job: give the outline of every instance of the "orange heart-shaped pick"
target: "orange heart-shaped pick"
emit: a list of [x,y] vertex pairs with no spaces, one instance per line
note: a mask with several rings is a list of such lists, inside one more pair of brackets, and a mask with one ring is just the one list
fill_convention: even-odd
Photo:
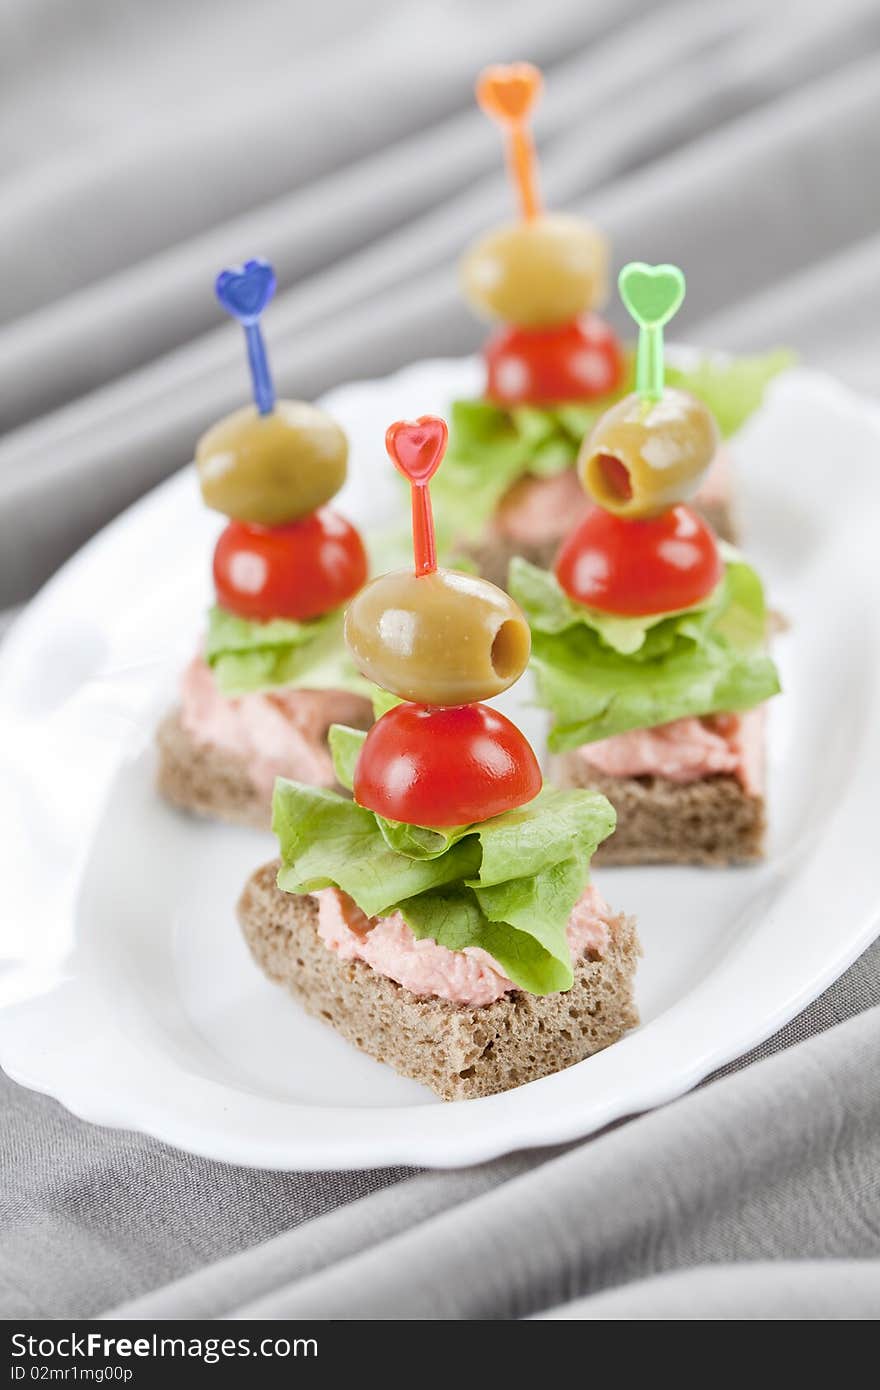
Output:
[[514,125],[522,123],[529,113],[536,101],[542,87],[542,75],[539,69],[530,63],[520,62],[509,65],[493,65],[483,70],[478,79],[476,89],[477,99],[481,107],[490,117],[505,124]]
[[423,416],[414,421],[399,421],[391,425],[386,432],[386,448],[390,458],[401,473],[415,486],[424,487],[438,468],[446,448],[448,433],[446,422],[441,417]]

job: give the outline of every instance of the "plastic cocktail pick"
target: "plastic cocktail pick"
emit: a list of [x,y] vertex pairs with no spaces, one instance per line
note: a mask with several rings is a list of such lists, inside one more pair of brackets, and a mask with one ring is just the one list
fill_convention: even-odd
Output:
[[448,426],[441,417],[423,416],[413,421],[398,421],[387,428],[385,441],[388,454],[397,469],[407,478],[411,485],[413,545],[416,575],[432,574],[437,568],[436,543],[429,488],[429,483],[443,459],[448,439]]
[[483,70],[477,81],[476,94],[479,105],[506,132],[508,165],[524,220],[531,220],[541,212],[541,204],[537,179],[537,162],[534,144],[528,124],[528,118],[541,91],[542,75],[538,68],[522,61],[508,66],[494,65]]
[[646,400],[655,401],[662,397],[664,385],[663,326],[674,316],[684,299],[686,286],[684,274],[679,267],[670,264],[650,265],[640,262],[630,262],[621,269],[618,282],[622,300],[629,313],[639,326],[639,337],[636,370],[636,389]]
[[273,295],[276,287],[275,272],[270,263],[262,259],[251,259],[243,265],[224,269],[217,277],[215,284],[216,295],[223,308],[244,326],[254,399],[259,413],[264,415],[272,412],[275,402],[275,392],[259,322],[260,316]]

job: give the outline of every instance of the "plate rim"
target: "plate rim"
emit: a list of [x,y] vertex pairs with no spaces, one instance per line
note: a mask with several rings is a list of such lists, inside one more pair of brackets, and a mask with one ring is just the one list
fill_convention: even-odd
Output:
[[[738,1036],[700,1049],[661,1085],[652,1071],[628,1090],[623,1106],[609,1094],[583,1106],[558,1107],[554,1124],[543,1114],[539,1134],[531,1133],[529,1106],[501,1106],[504,1123],[493,1127],[463,1126],[453,1132],[454,1151],[440,1151],[433,1131],[441,1121],[430,1121],[424,1134],[416,1126],[395,1135],[394,1145],[377,1154],[373,1141],[353,1135],[296,1136],[294,1153],[265,1155],[266,1139],[225,1132],[214,1125],[184,1138],[172,1108],[168,1127],[150,1106],[141,1120],[133,1112],[129,1095],[115,1101],[116,1118],[108,1117],[108,1098],[77,1082],[76,1073],[62,1067],[60,1078],[41,1072],[39,1049],[28,1058],[10,1040],[10,1024],[18,1005],[0,1007],[0,1063],[12,1080],[57,1100],[81,1120],[145,1134],[205,1158],[273,1170],[313,1170],[334,1166],[349,1169],[403,1164],[459,1167],[491,1159],[499,1154],[549,1144],[568,1143],[628,1114],[665,1104],[685,1094],[712,1072],[761,1045],[837,979],[879,933],[880,901],[876,902],[817,971],[763,1017],[760,1027],[743,1025]],[[188,464],[124,510],[65,562],[11,625],[0,647],[0,705],[2,709],[4,674],[39,629],[43,612],[72,575],[87,569],[109,539],[130,524],[133,514],[161,503],[165,493],[180,486]],[[463,371],[474,363],[472,358],[435,358],[412,363],[387,377],[338,385],[322,399],[332,401],[341,391],[389,386],[422,371]],[[95,984],[74,971],[57,977],[53,986],[23,1004],[49,1008],[61,989],[67,1006],[87,1007]],[[880,409],[823,374],[794,372],[819,379],[880,433]],[[396,1107],[370,1107],[372,1116],[434,1114],[495,1103],[496,1097],[476,1101]],[[352,1114],[353,1107],[318,1107],[291,1101],[273,1101],[295,1118],[303,1111],[333,1116]],[[69,911],[76,913],[84,884],[91,842],[84,845]],[[122,744],[105,785],[101,803],[104,807],[129,752]],[[615,1045],[612,1052],[623,1050],[644,1031],[639,1028]],[[673,1010],[676,1014],[702,992],[702,982]],[[662,1014],[649,1025],[657,1034],[666,1017]],[[584,1062],[555,1076],[575,1075]],[[501,1097],[525,1093],[522,1087]]]

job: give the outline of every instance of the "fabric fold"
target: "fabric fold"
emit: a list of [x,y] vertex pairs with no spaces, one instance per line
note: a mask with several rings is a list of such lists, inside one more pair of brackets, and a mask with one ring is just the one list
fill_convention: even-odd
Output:
[[[0,339],[0,571],[0,605],[21,601],[94,529],[190,458],[197,434],[248,389],[238,337],[220,318],[210,294],[210,266],[258,251],[277,257],[282,289],[267,327],[278,386],[289,395],[313,396],[342,380],[390,371],[416,357],[461,353],[476,345],[480,331],[459,300],[453,266],[466,240],[509,210],[509,194],[498,166],[498,138],[467,100],[473,71],[498,43],[489,20],[472,21],[473,8],[451,5],[433,17],[439,45],[422,106],[393,78],[410,30],[394,27],[395,7],[365,50],[348,100],[366,109],[365,120],[340,127],[336,86],[276,82],[257,105],[266,129],[322,132],[307,160],[289,177],[288,156],[273,163],[276,182],[258,193],[239,179],[225,123],[203,125],[201,156],[161,125],[148,139],[169,144],[170,161],[134,162],[125,178],[141,180],[150,215],[134,240],[125,231],[126,183],[105,197],[67,166],[53,204],[50,163],[42,202],[8,199],[7,246],[35,243],[30,308],[11,264],[6,275],[15,290]],[[809,265],[820,289],[825,258],[872,235],[880,217],[880,194],[852,171],[876,166],[880,153],[878,16],[860,0],[832,18],[820,6],[798,5],[796,43],[769,43],[762,6],[710,4],[591,6],[588,14],[557,0],[539,15],[523,3],[508,7],[506,45],[519,41],[548,66],[548,94],[538,123],[547,198],[587,210],[613,237],[616,259],[674,254],[689,268],[689,292],[680,331],[702,340],[701,319],[735,305],[747,325],[749,300]],[[793,321],[793,347],[833,367],[831,349],[845,334],[824,316]],[[208,186],[197,219],[166,226],[160,210],[190,197],[194,170]],[[62,250],[81,216],[94,227],[96,198],[114,252],[99,263],[100,241],[79,229],[76,260]],[[261,130],[244,125],[235,139],[262,156]],[[736,346],[765,347],[772,324],[739,336]],[[350,37],[338,54],[341,85],[358,43]],[[370,97],[364,99],[362,71],[375,48]]]
[[[279,391],[309,398],[346,380],[383,375],[415,359],[472,351],[483,333],[458,296],[455,261],[470,236],[511,213],[497,133],[473,106],[472,80],[481,63],[523,57],[544,64],[548,86],[536,123],[547,201],[590,214],[612,238],[614,267],[631,258],[683,263],[689,287],[676,338],[744,352],[786,344],[851,384],[876,393],[880,236],[880,14],[873,0],[740,0],[543,0],[441,0],[287,6],[280,0],[136,0],[124,6],[10,0],[3,17],[0,203],[0,609],[23,600],[102,524],[190,459],[199,432],[248,394],[240,337],[212,301],[211,275],[221,264],[258,253],[276,260],[281,290],[265,325]],[[271,1173],[239,1170],[174,1151],[146,1137],[92,1127],[0,1076],[0,1314],[8,1318],[481,1317],[650,1318],[861,1317],[877,1296],[877,1175],[880,1156],[880,947],[876,947],[770,1043],[681,1101],[563,1150],[518,1154],[465,1172]]]
[[[873,1213],[880,1137],[880,1086],[872,1060],[880,1043],[880,945],[875,945],[842,981],[761,1050],[765,1059],[713,1081],[679,1101],[566,1149],[518,1155],[467,1172],[422,1175],[117,1309],[111,1317],[486,1319],[531,1316],[639,1277],[705,1262],[848,1258],[880,1256]],[[858,1017],[838,1024],[854,992],[873,1006]],[[829,1025],[829,1030],[811,1039],[808,1029]]]

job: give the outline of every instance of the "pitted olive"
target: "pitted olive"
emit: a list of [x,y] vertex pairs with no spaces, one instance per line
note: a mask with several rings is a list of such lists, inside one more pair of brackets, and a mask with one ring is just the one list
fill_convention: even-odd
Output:
[[602,302],[606,294],[608,252],[605,240],[590,223],[568,215],[550,214],[504,226],[484,236],[464,256],[461,268],[463,291],[472,308],[482,316],[519,326],[538,328],[568,322]]
[[715,455],[720,440],[715,419],[706,405],[684,390],[667,388],[660,399],[652,402],[635,393],[624,398],[602,415],[581,447],[577,471],[586,490],[600,506],[618,516],[636,519],[658,515],[669,507],[688,500],[696,492]]
[[346,478],[348,446],[344,432],[328,414],[307,403],[280,400],[269,414],[259,414],[254,406],[247,406],[218,421],[198,440],[196,460],[203,499],[208,506],[238,521],[269,526],[295,521],[320,508],[340,490]]
[[370,680],[404,699],[428,705],[459,705],[491,698],[511,686],[525,670],[530,655],[530,631],[521,609],[506,593],[476,576],[441,569],[417,577],[411,570],[393,571],[370,582],[351,602],[345,618],[345,638],[359,668]]

